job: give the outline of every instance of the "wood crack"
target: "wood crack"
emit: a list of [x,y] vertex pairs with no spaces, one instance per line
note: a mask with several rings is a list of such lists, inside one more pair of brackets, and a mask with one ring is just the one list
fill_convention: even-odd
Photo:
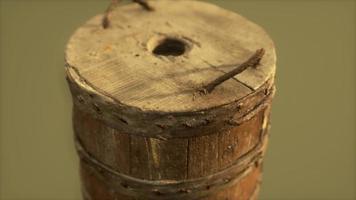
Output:
[[[217,71],[218,71],[224,74],[226,73],[225,71],[218,68],[218,67],[203,59],[202,60],[203,62],[209,65],[209,66]],[[240,83],[248,88],[253,92],[256,90],[251,86],[241,81],[235,77],[230,78],[238,82],[239,83]],[[227,64],[226,66],[228,66]]]
[[[225,73],[219,77],[218,77],[204,86],[199,90],[201,93],[206,94],[211,93],[217,86],[230,79],[244,71],[248,68],[251,67],[255,68],[258,64],[259,65],[261,60],[265,53],[265,51],[262,47],[261,49],[256,50],[256,52],[247,60],[241,64],[236,67],[232,70],[226,73]],[[230,66],[234,66],[236,65],[232,65]]]

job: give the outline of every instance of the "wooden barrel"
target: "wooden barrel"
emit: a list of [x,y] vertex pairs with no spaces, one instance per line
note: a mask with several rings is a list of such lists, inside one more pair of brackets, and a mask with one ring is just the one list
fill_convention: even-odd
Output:
[[[237,14],[201,1],[179,1],[158,0],[149,2],[152,9],[145,9],[138,4],[129,4],[111,9],[109,14],[95,16],[78,29],[71,38],[66,49],[66,73],[73,99],[73,123],[77,151],[80,159],[83,199],[94,200],[126,200],[143,199],[156,200],[167,199],[241,200],[256,199],[261,179],[261,165],[267,142],[267,134],[271,102],[274,92],[274,80],[276,59],[274,44],[262,28]],[[255,51],[262,48],[265,54],[252,66],[247,66],[237,74],[225,79],[208,91],[202,89],[210,83],[254,59]]]

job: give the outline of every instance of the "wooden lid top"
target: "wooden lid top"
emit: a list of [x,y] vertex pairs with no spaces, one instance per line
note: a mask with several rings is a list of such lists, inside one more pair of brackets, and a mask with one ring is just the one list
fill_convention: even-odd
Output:
[[[72,70],[67,71],[74,77],[79,77],[100,95],[114,99],[122,104],[146,111],[173,112],[182,112],[203,110],[227,104],[238,100],[252,93],[269,79],[274,77],[276,59],[274,45],[272,41],[262,28],[237,14],[204,2],[180,0],[181,1],[156,0],[149,3],[155,10],[151,12],[143,10],[138,4],[131,4],[119,7],[113,10],[110,18],[111,26],[103,30],[101,22],[104,15],[98,15],[79,28],[69,41],[66,52],[66,61]],[[259,48],[263,48],[267,51],[262,60],[261,65],[256,68],[249,68],[240,74],[218,86],[212,93],[205,95],[196,95],[197,89],[232,69],[249,58]]]

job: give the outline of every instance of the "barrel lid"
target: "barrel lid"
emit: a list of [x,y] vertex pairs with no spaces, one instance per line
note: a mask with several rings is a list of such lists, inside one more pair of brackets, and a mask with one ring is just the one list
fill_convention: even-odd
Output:
[[[75,32],[68,43],[66,53],[66,61],[70,69],[68,73],[73,77],[77,77],[76,81],[83,81],[101,95],[119,102],[123,105],[137,108],[146,111],[173,112],[183,112],[209,109],[234,102],[252,93],[263,85],[268,80],[274,77],[276,60],[274,44],[265,31],[257,25],[243,17],[235,13],[204,2],[183,0],[177,1],[163,0],[149,1],[154,10],[150,12],[143,10],[138,4],[130,4],[118,7],[112,11],[110,17],[111,27],[104,29],[102,25],[103,14],[96,16],[88,21]],[[264,47],[266,52],[258,68],[250,68],[221,84],[209,94],[203,95],[197,95],[196,91],[203,86],[247,60],[256,50]]]

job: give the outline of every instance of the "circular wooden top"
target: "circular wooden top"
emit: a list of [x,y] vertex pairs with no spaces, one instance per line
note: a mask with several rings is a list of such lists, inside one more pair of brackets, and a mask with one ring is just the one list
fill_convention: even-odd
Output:
[[[155,11],[146,11],[136,4],[130,4],[116,8],[110,16],[111,27],[104,29],[101,24],[103,15],[98,15],[87,22],[76,31],[68,43],[66,53],[66,62],[71,70],[68,70],[72,77],[80,77],[75,80],[84,83],[101,95],[115,100],[125,105],[147,111],[172,112],[182,112],[203,110],[227,104],[238,100],[252,93],[270,79],[274,77],[276,60],[274,44],[262,28],[239,15],[210,4],[199,1],[179,1],[158,0],[149,2]],[[266,53],[262,60],[261,65],[256,68],[250,68],[240,74],[218,86],[212,93],[205,95],[196,95],[199,88],[232,69],[247,60],[256,50],[264,47]]]

